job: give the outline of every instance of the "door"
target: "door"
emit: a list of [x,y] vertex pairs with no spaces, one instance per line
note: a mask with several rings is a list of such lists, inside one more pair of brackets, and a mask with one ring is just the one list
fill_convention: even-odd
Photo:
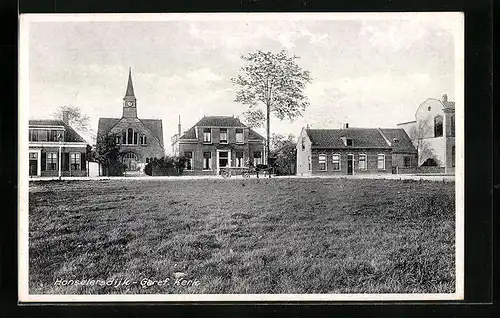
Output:
[[225,167],[229,167],[230,165],[230,151],[218,150],[217,155],[217,165],[218,173],[220,173],[220,169]]
[[354,155],[350,154],[348,154],[347,169],[347,173],[348,175],[352,175],[353,174],[354,160]]
[[137,170],[137,158],[135,154],[133,153],[128,153],[124,155],[123,159],[123,163],[126,167],[127,170],[132,171]]
[[32,176],[37,176],[38,174],[38,153],[36,152],[29,152],[29,175]]

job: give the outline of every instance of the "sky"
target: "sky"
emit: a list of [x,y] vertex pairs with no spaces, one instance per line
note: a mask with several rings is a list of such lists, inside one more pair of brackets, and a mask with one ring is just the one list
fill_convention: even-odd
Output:
[[[267,15],[266,19],[253,19],[245,15],[227,20],[220,16],[198,20],[192,13],[187,20],[177,18],[166,21],[48,21],[30,22],[28,39],[29,71],[29,118],[51,118],[54,111],[61,105],[77,106],[90,117],[91,128],[96,131],[99,117],[121,117],[129,67],[131,67],[139,118],[155,118],[163,120],[165,150],[170,153],[170,137],[176,133],[179,115],[183,131],[189,129],[204,115],[233,115],[242,118],[247,106],[233,102],[237,88],[230,83],[230,78],[238,75],[243,63],[240,55],[259,50],[278,52],[283,49],[299,58],[297,64],[311,73],[312,81],[304,91],[311,104],[296,121],[271,119],[271,131],[275,133],[298,135],[302,127],[308,125],[312,128],[339,128],[345,122],[351,127],[395,127],[398,123],[413,120],[417,106],[427,98],[440,98],[445,93],[451,101],[455,96],[455,34],[446,19],[435,18],[375,19],[353,18],[337,20],[309,19],[284,19],[278,15]],[[84,135],[88,142],[93,142],[88,135]]]

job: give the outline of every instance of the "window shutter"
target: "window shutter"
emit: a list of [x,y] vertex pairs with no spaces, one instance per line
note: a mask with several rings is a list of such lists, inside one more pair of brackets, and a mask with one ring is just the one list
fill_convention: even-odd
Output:
[[81,153],[81,170],[84,171],[86,170],[86,162],[85,153]]
[[69,157],[70,157],[69,153],[62,153],[62,170],[67,171],[69,171]]
[[46,154],[47,153],[43,152],[41,154],[41,170],[44,171],[46,170]]

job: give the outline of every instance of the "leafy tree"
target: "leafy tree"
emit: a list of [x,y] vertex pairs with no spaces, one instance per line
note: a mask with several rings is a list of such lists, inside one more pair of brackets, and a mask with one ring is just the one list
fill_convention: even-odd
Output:
[[295,136],[291,134],[287,136],[279,134],[273,134],[271,141],[272,149],[270,154],[273,159],[273,166],[276,174],[281,175],[290,175],[295,174],[296,160],[296,140]]
[[89,135],[93,140],[95,137],[95,131],[90,128],[90,119],[88,115],[82,112],[80,108],[76,106],[64,105],[58,108],[53,114],[54,118],[63,118],[64,111],[68,113],[68,117],[69,125],[81,133]]
[[116,134],[110,133],[99,137],[96,144],[95,159],[104,166],[106,171],[106,175],[119,175],[123,174],[124,166],[121,161],[120,148],[116,143]]
[[[267,154],[269,160],[270,148],[270,118],[271,114],[282,120],[286,118],[292,121],[303,114],[301,113],[309,106],[309,102],[307,98],[304,94],[306,84],[311,82],[309,71],[302,69],[296,62],[297,56],[289,57],[284,49],[276,54],[259,50],[240,57],[247,63],[240,70],[240,74],[236,77],[231,79],[232,83],[238,87],[236,95],[235,101],[250,106],[245,114],[246,120],[251,127],[260,127],[265,126],[267,131]],[[266,113],[259,107],[264,106]]]
[[145,167],[145,173],[150,176],[155,175],[178,175],[182,174],[186,160],[185,156],[176,157],[178,156],[166,156],[159,159],[154,159],[149,162]]

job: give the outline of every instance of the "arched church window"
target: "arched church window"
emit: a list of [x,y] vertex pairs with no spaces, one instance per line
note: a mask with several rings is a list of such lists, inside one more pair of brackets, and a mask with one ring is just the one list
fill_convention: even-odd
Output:
[[138,133],[136,132],[134,132],[133,137],[134,135],[134,139],[133,143],[136,144],[138,143]]
[[122,132],[122,136],[121,140],[123,144],[126,144],[127,142],[127,135],[126,131],[124,131]]
[[437,115],[434,119],[434,137],[439,137],[443,136],[443,118],[441,115]]
[[131,128],[129,128],[127,132],[127,144],[132,144],[133,142],[133,129]]

